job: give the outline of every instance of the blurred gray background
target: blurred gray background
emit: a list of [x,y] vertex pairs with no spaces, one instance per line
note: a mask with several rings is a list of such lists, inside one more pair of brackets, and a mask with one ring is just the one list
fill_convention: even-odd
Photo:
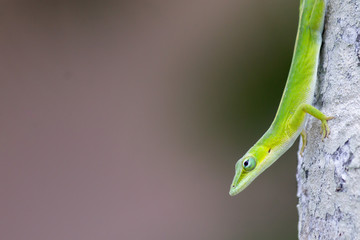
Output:
[[298,1],[233,0],[153,1],[65,0],[0,1],[0,120],[1,124],[0,145],[0,187],[1,191],[0,220],[0,238],[6,240],[120,239],[125,240],[155,239],[190,240],[273,239],[297,239],[296,147],[292,149],[243,192],[234,198],[228,195],[236,160],[246,152],[268,128],[276,112],[290,66],[298,19]]

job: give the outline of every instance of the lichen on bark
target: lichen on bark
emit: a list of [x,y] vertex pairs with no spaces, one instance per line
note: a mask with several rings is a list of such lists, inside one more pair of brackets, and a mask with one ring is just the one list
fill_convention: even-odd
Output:
[[314,105],[328,116],[336,117],[328,122],[332,133],[323,142],[321,138],[321,124],[317,119],[309,117],[305,129],[308,135],[304,156],[298,155],[299,160],[297,177],[298,185],[299,239],[360,239],[360,0],[328,0],[322,48],[320,58],[318,77],[318,84],[316,92]]

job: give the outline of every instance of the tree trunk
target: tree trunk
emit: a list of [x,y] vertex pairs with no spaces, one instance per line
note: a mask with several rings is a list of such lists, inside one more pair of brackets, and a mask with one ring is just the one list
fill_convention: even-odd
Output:
[[321,122],[310,116],[305,129],[308,135],[307,142],[303,158],[299,155],[297,179],[298,185],[299,239],[344,239],[348,240],[360,239],[360,0],[328,0],[327,9],[318,76],[318,83],[314,105],[328,116],[332,116],[336,118],[329,121],[331,132],[330,137],[321,142]]

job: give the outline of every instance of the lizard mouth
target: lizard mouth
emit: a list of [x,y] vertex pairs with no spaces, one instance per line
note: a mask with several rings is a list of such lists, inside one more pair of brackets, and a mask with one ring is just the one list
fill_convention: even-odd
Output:
[[230,196],[234,196],[238,194],[240,191],[239,191],[234,187],[236,186],[232,186],[230,189],[229,194]]
[[236,185],[232,184],[230,189],[229,194],[230,196],[234,196],[238,194],[248,186],[250,184],[247,182],[243,182],[238,185]]
[[241,169],[236,169],[236,173],[232,182],[229,193],[230,196],[234,196],[241,192],[241,191],[247,187],[250,183],[249,180],[248,182],[245,175],[245,179],[243,175],[243,170]]

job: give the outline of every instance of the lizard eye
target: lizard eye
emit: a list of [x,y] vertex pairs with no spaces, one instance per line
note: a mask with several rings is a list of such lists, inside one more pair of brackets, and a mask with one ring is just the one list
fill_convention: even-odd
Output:
[[250,157],[246,159],[243,162],[243,167],[245,171],[250,171],[254,169],[256,165],[256,162],[254,157]]

